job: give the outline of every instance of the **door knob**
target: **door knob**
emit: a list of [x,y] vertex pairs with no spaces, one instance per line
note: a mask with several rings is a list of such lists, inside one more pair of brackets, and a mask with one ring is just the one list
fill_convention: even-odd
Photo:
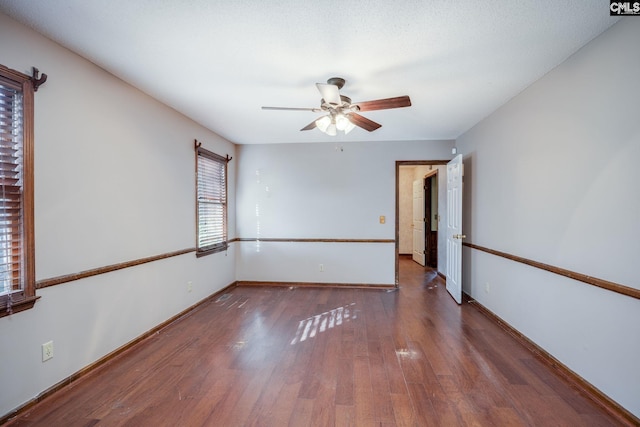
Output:
[[455,239],[465,239],[466,237],[466,235],[462,234],[454,234],[452,237]]

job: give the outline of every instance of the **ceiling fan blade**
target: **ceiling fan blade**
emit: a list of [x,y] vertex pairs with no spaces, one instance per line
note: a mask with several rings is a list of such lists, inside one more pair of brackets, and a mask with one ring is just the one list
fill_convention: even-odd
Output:
[[314,120],[314,121],[310,123],[306,126],[299,130],[304,131],[311,130],[315,128],[316,128],[316,120]]
[[339,92],[339,87],[333,84],[329,84],[315,83],[321,95],[325,102],[334,105],[341,105],[342,103]]
[[398,108],[411,106],[411,102],[409,96],[401,96],[399,97],[389,98],[370,101],[361,102],[353,104],[359,108],[359,111],[368,111],[377,110]]
[[323,110],[319,108],[306,108],[286,107],[274,107],[262,106],[261,108],[264,110],[275,110],[296,111],[305,111],[320,112]]
[[382,125],[356,113],[350,113],[346,115],[350,121],[355,125],[360,127],[370,132],[375,130],[381,127]]

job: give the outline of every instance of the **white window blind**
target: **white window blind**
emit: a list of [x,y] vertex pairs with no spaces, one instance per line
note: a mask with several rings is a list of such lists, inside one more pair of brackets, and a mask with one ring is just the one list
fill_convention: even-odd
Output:
[[220,251],[227,249],[227,185],[226,181],[227,159],[202,148],[198,147],[197,152],[197,251],[202,254]]
[[13,295],[24,290],[23,240],[24,242],[23,217],[23,134],[24,122],[22,85],[18,83],[0,76],[0,229],[0,296],[4,296],[3,301],[6,309],[11,310],[11,304],[14,297],[23,297],[23,295]]

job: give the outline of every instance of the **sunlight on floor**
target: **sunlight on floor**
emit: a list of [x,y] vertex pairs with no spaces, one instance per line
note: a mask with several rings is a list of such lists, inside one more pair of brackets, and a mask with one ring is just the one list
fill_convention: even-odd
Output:
[[293,345],[315,337],[317,333],[321,333],[329,329],[342,325],[343,323],[357,318],[357,315],[353,307],[356,303],[352,303],[342,307],[336,308],[308,318],[300,321],[298,327],[296,334],[290,344]]

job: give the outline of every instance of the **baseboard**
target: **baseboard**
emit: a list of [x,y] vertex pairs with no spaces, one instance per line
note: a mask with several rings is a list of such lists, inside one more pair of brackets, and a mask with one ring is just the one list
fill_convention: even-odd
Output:
[[469,303],[488,318],[497,324],[519,342],[528,350],[566,381],[573,385],[580,393],[587,397],[617,420],[623,425],[634,426],[640,426],[640,419],[613,400],[546,351],[514,328],[494,313],[475,300],[467,294],[463,292],[463,298],[464,302]]
[[389,284],[362,284],[340,283],[305,282],[281,282],[259,281],[237,281],[236,284],[239,287],[298,287],[319,288],[317,287],[326,288],[341,288],[364,289],[395,289],[395,285]]
[[36,404],[60,390],[76,381],[109,362],[115,358],[174,322],[190,314],[208,302],[232,288],[236,286],[237,282],[234,282],[229,285],[191,306],[129,342],[111,352],[89,365],[66,378],[44,391],[37,396],[10,412],[0,417],[0,425],[4,424],[13,418],[23,413]]

